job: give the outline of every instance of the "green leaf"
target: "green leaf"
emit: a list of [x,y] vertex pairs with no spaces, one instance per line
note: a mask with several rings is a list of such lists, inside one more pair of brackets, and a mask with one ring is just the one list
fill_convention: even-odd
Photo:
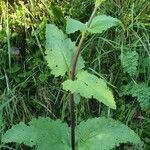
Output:
[[111,108],[116,109],[116,105],[111,91],[108,88],[105,82],[101,79],[91,74],[90,74],[86,71],[82,71],[77,74],[77,79],[75,81],[69,80],[65,81],[63,84],[63,89],[71,91],[71,93],[78,93],[82,96],[86,98],[92,98],[92,97],[96,99],[100,102],[104,102],[103,103]]
[[[57,77],[57,76],[61,76],[65,75],[66,72],[70,72],[71,70],[72,64],[72,60],[74,56],[75,50],[76,52],[76,47],[74,42],[73,42],[68,38],[64,35],[62,31],[58,29],[55,25],[49,24],[46,27],[46,54],[45,59],[46,59],[51,70],[51,73]],[[84,66],[84,62],[82,58],[80,56],[79,61],[77,66],[77,70],[79,70],[83,68]]]
[[29,146],[31,147],[35,145],[36,135],[36,134],[35,130],[31,127],[26,126],[23,122],[20,122],[20,123],[14,126],[9,130],[6,132],[2,138],[2,142],[7,143],[11,142],[15,142],[19,144],[24,143],[24,144]]
[[134,86],[132,88],[131,93],[133,97],[137,97],[137,99],[139,102],[142,109],[142,110],[146,110],[150,108],[150,86],[146,86],[148,85],[145,83],[141,83],[139,84],[134,84]]
[[110,28],[114,26],[121,25],[123,24],[117,19],[109,16],[104,15],[100,15],[95,17],[94,18],[88,30],[90,33],[103,33],[101,32],[105,31]]
[[123,52],[123,55],[121,60],[124,71],[125,72],[126,72],[131,76],[135,76],[137,72],[138,62],[139,57],[137,52],[135,51],[127,51]]
[[86,31],[87,27],[86,24],[83,23],[74,19],[70,18],[68,18],[67,21],[66,30],[67,34],[73,33],[79,30],[79,31],[83,32]]
[[90,119],[85,122],[82,122],[78,125],[76,131],[77,129],[78,146],[78,150],[97,150],[95,149],[102,150],[109,150],[115,148],[115,146],[119,146],[120,143],[126,143],[131,142],[129,143],[137,144],[141,142],[140,139],[136,133],[125,125],[118,121],[112,120],[114,119],[107,118],[101,117],[103,118],[98,118]]
[[5,143],[15,142],[20,144],[23,143],[26,145],[31,147],[35,145],[38,150],[46,150],[50,149],[55,150],[53,149],[62,150],[70,150],[69,139],[69,132],[67,124],[62,123],[60,120],[55,120],[57,121],[52,120],[49,118],[41,118],[37,119],[34,119],[29,122],[29,126],[28,126],[23,123],[22,122],[17,125],[15,125],[10,129],[6,132],[2,138],[2,142]]
[[122,95],[131,95],[132,97],[136,97],[138,101],[139,102],[142,109],[142,110],[146,110],[150,108],[150,87],[146,85],[148,84],[144,83],[140,83],[138,84],[130,83],[122,87],[123,88],[122,93]]

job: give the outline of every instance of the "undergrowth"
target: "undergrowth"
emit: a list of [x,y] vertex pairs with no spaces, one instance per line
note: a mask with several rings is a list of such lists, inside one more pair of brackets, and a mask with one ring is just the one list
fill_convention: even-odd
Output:
[[[60,0],[51,2],[50,0],[46,1],[41,0],[37,1],[32,1],[28,0],[24,1],[9,1],[8,5],[4,0],[0,1],[0,91],[0,117],[1,135],[12,126],[22,121],[26,123],[38,116],[49,117],[53,119],[60,119],[70,125],[69,111],[68,106],[69,96],[61,89],[61,84],[64,80],[64,77],[55,78],[51,74],[44,57],[45,47],[45,26],[50,23],[55,25],[65,33],[66,19],[69,16],[82,22],[86,22],[94,6],[94,1],[85,0],[69,1],[71,0],[60,1]],[[139,146],[122,145],[116,149],[141,149],[148,150],[150,143],[150,112],[149,108],[150,102],[149,96],[150,90],[150,59],[149,38],[150,30],[149,17],[150,1],[134,0],[125,1],[115,0],[117,1],[108,0],[97,10],[97,15],[106,14],[121,20],[124,26],[124,33],[120,27],[111,29],[100,34],[88,35],[82,47],[82,55],[85,61],[85,68],[99,78],[102,78],[113,91],[117,106],[116,112],[106,107],[101,103],[97,102],[94,97],[87,101],[83,97],[80,102],[77,94],[75,104],[76,106],[77,124],[84,120],[94,117],[105,116],[111,117],[124,123],[134,130],[140,137],[143,143]],[[29,149],[25,145],[9,144],[5,145],[1,144],[2,149]],[[72,40],[76,40],[79,34],[77,33],[69,35]]]

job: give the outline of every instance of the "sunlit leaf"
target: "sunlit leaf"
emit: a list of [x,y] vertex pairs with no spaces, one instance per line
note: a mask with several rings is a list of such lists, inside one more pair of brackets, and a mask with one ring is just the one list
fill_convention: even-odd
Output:
[[77,79],[75,81],[69,80],[65,81],[63,84],[63,88],[68,91],[71,91],[71,93],[78,93],[82,96],[86,98],[92,98],[92,97],[98,100],[98,101],[103,103],[111,108],[115,109],[116,107],[116,105],[113,96],[112,92],[110,91],[105,82],[105,81],[99,78],[94,75],[91,74],[86,71],[82,71],[77,74]]
[[68,18],[67,20],[66,31],[68,34],[73,33],[77,31],[81,31],[82,32],[86,30],[87,28],[86,24],[82,23],[81,22],[71,18]]
[[95,17],[94,18],[88,30],[90,33],[103,33],[101,32],[105,31],[110,28],[118,25],[122,25],[122,24],[118,19],[108,16],[104,15],[100,15]]

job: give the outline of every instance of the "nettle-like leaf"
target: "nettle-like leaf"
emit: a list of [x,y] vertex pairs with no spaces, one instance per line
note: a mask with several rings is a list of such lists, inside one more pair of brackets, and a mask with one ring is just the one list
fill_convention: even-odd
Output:
[[[2,142],[4,143],[8,143],[15,142],[19,144],[23,143],[24,144],[31,147],[35,146],[37,150],[70,150],[71,148],[69,140],[69,134],[70,136],[69,128],[67,124],[63,123],[59,120],[54,121],[49,118],[44,118],[40,117],[39,119],[32,119],[27,125],[22,122],[17,125],[15,125],[4,134],[2,138]],[[113,119],[109,119],[104,117],[100,118],[90,119],[85,122],[81,122],[76,128],[77,132],[77,149],[80,150],[93,150],[97,149],[102,150],[106,150],[111,149],[117,146],[121,143],[128,143],[128,142],[136,144],[140,142],[138,135],[137,135],[130,129],[126,126],[121,123],[122,122],[114,121]]]
[[121,59],[123,70],[124,68],[124,72],[126,72],[131,76],[135,76],[137,72],[138,61],[139,57],[137,52],[135,51],[124,51],[122,55],[122,59]]
[[96,118],[90,119],[85,122],[82,122],[78,125],[76,131],[77,129],[78,146],[78,150],[109,150],[115,148],[115,146],[119,146],[120,143],[130,143],[137,144],[141,142],[140,139],[136,133],[125,125],[118,121],[113,120],[113,119],[101,117],[102,118]]
[[120,96],[126,95],[130,95],[131,93],[131,91],[134,85],[131,81],[130,83],[129,83],[126,85],[121,86],[121,88],[119,89],[121,89],[119,93]]
[[66,31],[68,34],[73,33],[77,31],[81,31],[82,32],[86,31],[87,27],[87,25],[81,22],[71,18],[68,18],[67,20]]
[[150,108],[150,89],[149,85],[148,87],[146,83],[142,83],[138,84],[129,83],[128,85],[124,86],[122,91],[122,95],[131,95],[132,97],[136,97],[139,102],[142,109],[143,110],[148,110],[146,109]]
[[69,139],[69,132],[67,124],[63,123],[59,120],[54,121],[49,118],[41,118],[37,119],[34,119],[29,122],[29,125],[26,125],[22,122],[17,125],[15,125],[10,129],[6,132],[2,138],[2,142],[5,143],[15,142],[20,144],[23,143],[26,145],[31,147],[35,145],[37,149],[38,150],[56,150],[54,149],[61,150],[70,150]]
[[77,79],[75,81],[69,80],[68,80],[63,83],[63,89],[71,91],[71,93],[78,93],[82,96],[86,98],[92,98],[92,97],[96,99],[100,102],[102,102],[106,105],[115,110],[116,106],[113,96],[112,92],[109,90],[104,80],[103,80],[99,78],[94,75],[91,74],[86,71],[80,71],[77,75]]
[[19,144],[24,143],[24,144],[29,146],[31,147],[35,145],[35,142],[34,142],[36,138],[37,135],[36,134],[35,130],[31,127],[27,126],[22,122],[20,122],[20,123],[14,126],[9,130],[6,133],[3,137],[2,140],[2,142],[7,143],[11,142],[15,142]]
[[114,26],[121,25],[122,25],[121,21],[118,20],[118,19],[108,16],[104,15],[100,15],[95,17],[94,18],[88,30],[90,33],[103,33],[101,32],[105,31],[110,28]]
[[[55,75],[56,77],[59,76],[63,76],[65,73],[70,71],[72,66],[72,60],[74,56],[76,49],[75,43],[73,42],[68,38],[67,38],[65,34],[54,25],[50,24],[49,23],[46,27],[46,55],[45,59],[46,59],[51,70],[51,73]],[[84,62],[82,58],[80,56],[77,66],[77,70],[79,70],[83,68],[84,66]]]

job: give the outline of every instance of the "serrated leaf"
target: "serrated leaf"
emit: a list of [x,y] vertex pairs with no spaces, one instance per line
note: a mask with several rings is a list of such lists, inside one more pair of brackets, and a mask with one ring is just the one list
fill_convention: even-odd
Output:
[[26,126],[23,122],[20,122],[20,123],[14,126],[9,130],[6,132],[2,138],[2,142],[6,143],[15,142],[19,144],[24,143],[24,144],[29,146],[31,147],[35,145],[36,135],[37,137],[36,132],[32,127],[30,127]]
[[133,97],[137,97],[137,99],[139,102],[142,109],[143,110],[149,109],[150,107],[150,87],[147,86],[146,83],[141,83],[139,84],[135,84],[132,88],[131,93]]
[[[51,70],[51,73],[57,77],[58,76],[63,76],[65,73],[70,71],[72,66],[72,60],[74,56],[75,50],[76,52],[76,47],[74,42],[73,42],[68,38],[67,38],[65,34],[54,25],[50,24],[49,23],[46,27],[46,55],[45,59],[46,59]],[[83,68],[84,66],[84,62],[82,58],[80,56],[77,66],[77,70],[79,70]]]
[[62,123],[60,120],[55,121],[50,119],[51,118],[40,118],[38,119],[34,119],[29,122],[29,125],[25,125],[24,123],[21,123],[17,125],[15,125],[10,129],[6,132],[2,138],[2,142],[6,143],[15,142],[21,144],[19,143],[23,143],[28,146],[32,146],[31,147],[35,145],[38,150],[55,150],[53,149],[62,150],[70,150],[69,139],[69,133],[67,124]]
[[69,80],[65,81],[63,84],[63,89],[71,91],[71,93],[78,93],[82,96],[86,98],[92,98],[92,97],[98,100],[98,101],[103,103],[111,108],[115,109],[116,107],[116,106],[112,93],[108,88],[105,82],[101,79],[91,74],[86,71],[82,71],[77,74],[77,79],[75,81]]
[[78,145],[78,149],[81,150],[97,150],[95,149],[102,150],[109,150],[115,148],[115,146],[119,146],[120,143],[130,143],[137,144],[141,142],[140,139],[136,133],[125,125],[118,121],[112,120],[114,119],[107,118],[101,117],[103,118],[98,118],[90,119],[85,122],[82,122],[78,125],[76,131],[77,129]]
[[101,32],[105,31],[110,28],[118,25],[122,25],[122,24],[118,19],[108,16],[104,15],[100,15],[95,17],[94,18],[88,30],[90,33],[103,33]]
[[70,18],[68,18],[67,21],[66,30],[67,34],[73,33],[77,31],[81,31],[82,32],[86,31],[87,27],[86,24],[83,23],[77,20]]
[[137,52],[135,51],[127,51],[123,52],[122,60],[121,60],[124,71],[125,72],[126,72],[131,76],[135,76],[137,72],[138,61],[139,57]]
[[142,109],[142,110],[146,110],[150,108],[150,87],[145,84],[147,83],[142,83],[136,84],[130,83],[122,87],[123,88],[122,93],[122,95],[131,95],[132,97],[136,97],[138,101],[139,102]]

